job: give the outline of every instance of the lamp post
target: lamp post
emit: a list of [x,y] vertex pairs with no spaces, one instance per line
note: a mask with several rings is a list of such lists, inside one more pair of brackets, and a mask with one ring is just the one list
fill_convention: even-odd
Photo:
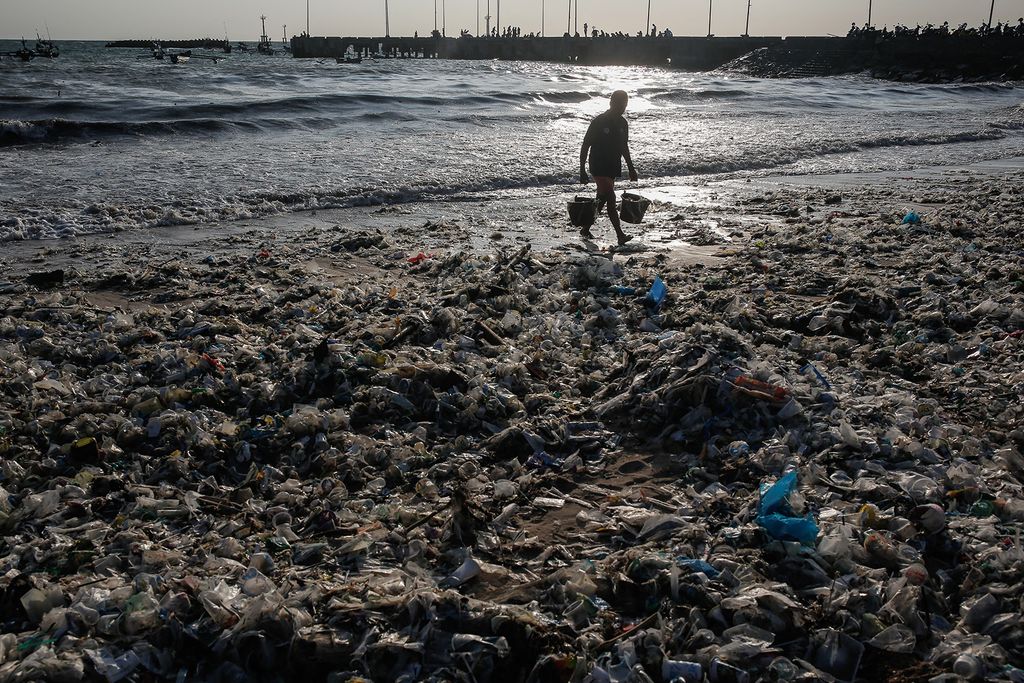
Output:
[[648,0],[647,17],[647,35],[650,36],[651,30],[651,0]]
[[579,34],[578,15],[578,1],[580,0],[575,0],[575,13],[574,34]]
[[499,35],[501,31],[500,12],[500,4],[501,0],[497,0],[497,6],[496,27]]
[[442,0],[442,35],[446,37],[446,0]]
[[385,14],[386,26],[385,37],[390,37],[389,9],[389,5],[388,0],[385,0]]
[[309,0],[307,0],[306,5],[307,24],[306,35],[309,36],[310,34],[310,5]]
[[990,32],[992,29],[992,24],[994,16],[994,10],[995,0],[992,0],[990,10],[990,14],[988,22],[988,28]]
[[567,26],[566,35],[571,34],[572,18],[572,0],[568,0],[568,13]]
[[872,18],[873,0],[869,0],[869,6],[867,26],[869,29],[872,25]]
[[712,37],[712,22],[713,4],[713,0],[709,0],[709,22],[708,37]]
[[749,38],[749,29],[751,8],[751,4],[752,0],[748,0],[748,5],[746,17],[746,26],[744,36]]
[[542,16],[541,33],[541,37],[545,37],[545,31],[546,9],[546,4],[545,0],[542,0]]
[[437,11],[437,0],[434,0],[434,31],[436,31],[438,26],[437,19],[438,14]]

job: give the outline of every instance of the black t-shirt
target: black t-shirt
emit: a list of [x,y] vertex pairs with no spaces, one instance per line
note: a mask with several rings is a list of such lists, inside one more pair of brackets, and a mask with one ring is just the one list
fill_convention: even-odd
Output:
[[590,125],[584,141],[590,145],[589,163],[591,175],[616,178],[622,176],[622,166],[621,161],[628,144],[628,124],[624,117],[609,111],[596,117]]

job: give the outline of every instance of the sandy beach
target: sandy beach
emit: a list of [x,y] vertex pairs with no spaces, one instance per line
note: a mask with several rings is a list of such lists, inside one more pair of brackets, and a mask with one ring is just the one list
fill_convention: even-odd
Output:
[[[179,226],[55,241],[6,243],[0,258],[0,521],[6,537],[0,680],[160,679],[199,680],[526,680],[670,680],[695,667],[710,680],[928,680],[970,667],[992,680],[1020,680],[1022,591],[1024,320],[1023,170],[1013,162],[873,174],[730,180],[643,190],[656,202],[634,245],[613,250],[606,218],[585,244],[563,218],[568,194],[536,199],[508,225],[498,202],[455,202],[311,212],[210,226]],[[668,287],[659,305],[656,278]]]

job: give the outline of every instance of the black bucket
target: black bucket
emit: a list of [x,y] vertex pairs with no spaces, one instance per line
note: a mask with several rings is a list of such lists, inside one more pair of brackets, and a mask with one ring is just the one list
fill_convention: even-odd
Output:
[[646,212],[651,205],[651,201],[638,195],[630,193],[623,193],[619,213],[622,221],[633,224],[637,224],[642,223]]
[[596,221],[596,215],[597,203],[594,198],[576,196],[572,201],[568,202],[568,211],[571,224],[576,227],[587,228],[591,227]]

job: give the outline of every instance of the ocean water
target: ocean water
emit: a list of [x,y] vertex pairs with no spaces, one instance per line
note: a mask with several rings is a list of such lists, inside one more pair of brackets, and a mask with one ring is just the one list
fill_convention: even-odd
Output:
[[1024,155],[1024,86],[1012,83],[923,85],[881,82],[862,77],[765,81],[727,73],[693,73],[651,68],[592,67],[549,63],[388,60],[341,66],[331,61],[235,54],[215,63],[195,60],[178,66],[148,58],[142,50],[106,49],[99,43],[67,43],[58,60],[0,61],[0,240],[53,238],[170,225],[200,224],[320,208],[432,201],[500,201],[501,211],[515,211],[515,199],[578,190],[578,149],[589,119],[605,109],[609,92],[621,88],[631,92],[630,118],[633,155],[646,186],[688,184],[721,177],[852,172],[963,164]]

